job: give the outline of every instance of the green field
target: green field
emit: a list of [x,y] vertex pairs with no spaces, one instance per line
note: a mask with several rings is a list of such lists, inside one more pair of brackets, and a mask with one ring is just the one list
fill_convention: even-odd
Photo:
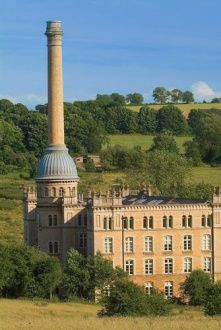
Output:
[[[128,148],[131,148],[135,146],[140,146],[145,150],[149,149],[152,144],[153,138],[153,136],[144,135],[138,134],[116,134],[114,135],[109,135],[109,141],[110,139],[109,145],[112,146],[117,145],[121,145]],[[192,137],[188,136],[176,136],[175,139],[179,148],[180,152],[184,152],[183,144],[187,141],[192,139]]]
[[[200,109],[205,110],[210,109],[212,108],[221,110],[221,103],[207,103],[209,104],[204,103],[201,103],[197,104],[173,104],[178,107],[179,107],[181,111],[182,111],[186,114],[188,114],[191,109]],[[156,110],[158,110],[164,105],[158,104],[150,104],[149,107]],[[127,106],[127,108],[132,110],[138,112],[141,107],[142,106]],[[167,103],[166,105],[168,105]]]
[[0,330],[22,330],[27,329],[44,330],[48,329],[65,330],[71,329],[78,330],[84,329],[93,330],[113,329],[114,330],[141,330],[146,329],[157,330],[180,329],[184,330],[189,329],[193,330],[198,329],[220,329],[221,321],[221,317],[206,317],[199,308],[179,307],[173,310],[173,315],[165,317],[105,317],[99,318],[96,313],[102,308],[98,305],[77,303],[50,303],[46,301],[36,301],[0,299]]

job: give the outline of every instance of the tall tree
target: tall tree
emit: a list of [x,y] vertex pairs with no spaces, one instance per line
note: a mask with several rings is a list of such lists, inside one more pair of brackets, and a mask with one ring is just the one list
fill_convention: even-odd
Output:
[[176,135],[185,134],[188,130],[187,122],[179,108],[173,105],[169,105],[167,106],[163,106],[157,113],[156,120],[157,118],[157,132],[161,132],[165,130],[170,131],[174,134]]
[[171,101],[174,103],[177,103],[183,100],[182,99],[183,94],[181,90],[177,89],[174,89],[171,91],[170,92]]
[[141,105],[143,103],[144,99],[142,94],[138,93],[131,93],[126,96],[126,101],[131,105]]
[[167,101],[169,96],[169,92],[163,87],[156,87],[153,91],[153,97],[155,102],[158,103],[165,104]]
[[185,103],[190,104],[188,103],[193,103],[194,101],[194,97],[193,93],[189,91],[185,91],[184,93],[183,91],[182,97],[182,101]]
[[151,108],[147,106],[143,106],[139,111],[137,118],[138,124],[138,129],[140,133],[145,134],[152,134],[156,132],[157,123],[156,120],[156,110],[152,109]]

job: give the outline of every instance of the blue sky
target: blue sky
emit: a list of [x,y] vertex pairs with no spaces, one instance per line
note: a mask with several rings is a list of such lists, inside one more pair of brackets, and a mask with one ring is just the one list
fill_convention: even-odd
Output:
[[8,98],[16,102],[21,102],[32,108],[37,104],[47,102],[47,53],[45,31],[46,21],[55,19],[62,20],[64,30],[63,51],[64,81],[64,95],[66,101],[95,98],[97,93],[105,93],[118,92],[124,94],[132,92],[141,92],[145,97],[145,101],[151,101],[152,89],[157,86],[164,86],[169,89],[174,88],[193,90],[197,99],[210,99],[216,96],[221,96],[221,21],[220,17],[221,7],[221,0],[85,0],[0,0],[0,98]]

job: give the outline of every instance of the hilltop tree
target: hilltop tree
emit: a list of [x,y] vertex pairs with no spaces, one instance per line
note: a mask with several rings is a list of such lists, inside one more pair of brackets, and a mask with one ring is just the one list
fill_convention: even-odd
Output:
[[131,105],[141,105],[143,103],[144,99],[142,94],[138,93],[131,93],[126,96],[126,101]]
[[182,101],[185,103],[190,104],[188,103],[193,103],[194,101],[194,97],[193,93],[189,91],[185,91],[184,93],[183,91],[182,97]]
[[177,103],[181,101],[182,101],[183,94],[181,90],[177,89],[173,89],[170,93],[171,100],[173,103]]
[[165,104],[167,101],[169,96],[169,92],[163,87],[156,87],[153,91],[153,95],[152,95],[154,99],[155,102],[158,103]]

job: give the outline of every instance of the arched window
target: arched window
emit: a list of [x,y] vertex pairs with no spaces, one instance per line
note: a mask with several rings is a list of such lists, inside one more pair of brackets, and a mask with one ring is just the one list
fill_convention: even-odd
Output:
[[48,197],[49,195],[49,191],[47,187],[44,188],[44,193],[45,197]]
[[54,187],[52,187],[52,196],[55,197],[56,197],[56,188]]
[[132,217],[130,217],[129,222],[129,229],[133,229],[134,227],[134,218]]
[[51,242],[49,242],[49,253],[52,254],[53,254],[53,243]]
[[58,254],[58,242],[54,242],[54,254]]
[[187,218],[186,215],[183,215],[182,218],[182,227],[186,227]]
[[52,215],[49,215],[48,218],[50,228],[53,224],[52,223]]
[[86,228],[87,224],[87,214],[85,214],[84,217],[84,225]]
[[54,218],[54,226],[57,226],[57,215],[54,215],[53,220]]
[[72,196],[75,197],[76,197],[76,188],[74,186],[72,189]]
[[59,197],[63,197],[64,195],[64,190],[61,186],[59,189]]

